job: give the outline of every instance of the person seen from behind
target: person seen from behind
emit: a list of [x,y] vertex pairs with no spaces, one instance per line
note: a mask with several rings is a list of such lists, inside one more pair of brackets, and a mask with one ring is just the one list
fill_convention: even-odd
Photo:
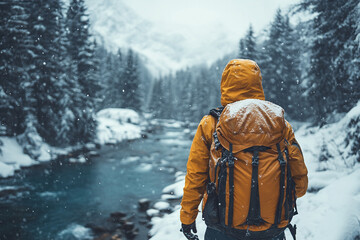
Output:
[[202,216],[207,226],[205,234],[205,240],[222,240],[255,239],[280,240],[285,239],[284,231],[287,227],[295,239],[296,227],[290,224],[293,216],[297,214],[296,199],[303,196],[306,192],[308,185],[307,170],[299,143],[296,141],[292,127],[284,118],[284,110],[279,106],[265,100],[262,84],[262,78],[259,66],[253,60],[235,59],[229,62],[223,72],[221,82],[221,107],[211,110],[209,114],[203,117],[199,125],[192,144],[188,160],[184,191],[181,205],[180,218],[182,225],[181,230],[187,239],[198,239],[195,221],[198,214],[198,206],[202,200]]

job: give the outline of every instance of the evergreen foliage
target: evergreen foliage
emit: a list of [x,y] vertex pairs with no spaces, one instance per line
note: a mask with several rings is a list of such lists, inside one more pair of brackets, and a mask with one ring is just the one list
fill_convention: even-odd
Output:
[[178,71],[174,74],[172,74],[156,79],[152,91],[152,97],[150,101],[150,111],[153,113],[154,117],[161,118],[172,118],[187,122],[199,121],[202,117],[208,113],[210,109],[220,106],[220,81],[223,69],[228,61],[228,59],[235,58],[228,55],[217,61],[209,67],[203,66],[183,69]]
[[34,66],[29,71],[32,81],[30,84],[33,94],[30,90],[30,95],[35,95],[35,101],[29,107],[35,110],[35,117],[26,118],[37,121],[31,124],[27,123],[28,127],[34,125],[39,133],[45,140],[51,144],[57,144],[55,138],[61,125],[61,100],[63,96],[63,89],[66,89],[64,53],[65,51],[65,36],[63,33],[64,23],[62,3],[57,0],[53,1],[33,1],[29,6],[29,30],[33,44],[31,48],[32,54],[31,62]]
[[158,118],[163,117],[162,114],[163,104],[162,106],[163,98],[163,92],[162,85],[163,81],[162,78],[159,78],[154,81],[151,98],[150,103],[149,110],[153,113],[154,117]]
[[141,100],[142,98],[140,90],[140,80],[138,70],[138,61],[137,57],[132,50],[133,49],[129,49],[128,51],[125,68],[124,69],[122,77],[124,81],[123,80],[122,92],[123,90],[122,99],[122,106],[126,108],[130,108],[140,112],[142,104]]
[[328,116],[335,112],[344,112],[349,110],[359,98],[359,42],[357,33],[359,26],[360,13],[359,10],[359,2],[356,0],[325,1],[305,0],[300,5],[302,10],[308,10],[317,16],[310,22],[312,29],[312,40],[310,48],[311,54],[311,67],[308,72],[309,74],[309,100],[314,107],[316,119],[325,125]]
[[93,141],[95,137],[96,124],[95,111],[102,107],[126,107],[123,100],[124,86],[129,79],[130,93],[136,92],[136,97],[129,95],[126,100],[135,110],[141,110],[142,95],[139,91],[141,84],[147,80],[141,78],[140,70],[144,72],[144,76],[148,76],[141,62],[137,61],[137,56],[132,50],[124,58],[119,50],[117,54],[110,53],[102,47],[96,46],[89,31],[90,27],[86,7],[83,0],[71,0],[66,17],[62,0],[31,0],[27,1],[15,0],[13,1],[0,1],[0,135],[16,136],[19,143],[24,147],[24,151],[35,159],[40,155],[40,149],[45,142],[55,146],[65,146]]
[[301,118],[298,111],[301,107],[301,99],[300,74],[299,43],[293,30],[289,23],[289,19],[287,16],[283,16],[280,9],[278,9],[274,19],[270,26],[268,38],[262,43],[263,47],[261,52],[262,57],[259,63],[262,71],[264,92],[265,92],[266,99],[284,107],[285,110],[291,117],[299,119]]
[[244,38],[240,40],[239,45],[239,58],[244,59],[250,59],[256,61],[258,58],[257,54],[256,41],[252,25],[250,25],[248,30]]
[[24,111],[22,107],[25,100],[25,90],[26,86],[25,82],[29,81],[28,68],[27,64],[29,57],[28,49],[30,44],[29,42],[28,21],[27,23],[28,13],[25,11],[26,5],[23,1],[16,0],[12,1],[0,1],[0,12],[1,16],[0,25],[0,105],[0,117],[1,125],[6,127],[6,134],[13,135],[20,133],[25,129],[23,124],[25,117]]
[[[99,64],[99,69],[98,73],[99,77],[99,84],[102,86],[98,94],[101,101],[99,105],[98,103],[97,109],[108,108],[122,108],[120,107],[138,109],[142,110],[145,104],[144,99],[149,95],[145,92],[150,92],[148,87],[144,87],[145,83],[149,81],[150,78],[145,68],[135,52],[131,50],[127,51],[131,56],[124,54],[119,48],[116,53],[114,53],[108,51],[103,47],[98,47],[95,54]],[[138,107],[135,108],[130,105],[137,102]],[[131,94],[132,90],[128,88],[130,86],[137,94]],[[129,83],[129,78],[133,80]]]
[[75,122],[78,140],[76,140],[86,142],[94,138],[95,134],[96,124],[95,115],[93,111],[94,110],[100,86],[96,77],[97,66],[94,51],[95,53],[95,46],[93,42],[91,42],[91,36],[89,32],[89,20],[84,0],[71,0],[67,13],[66,24],[67,36],[69,43],[67,46],[69,56],[71,57],[72,62],[76,64],[76,75],[80,91],[79,108],[74,111],[76,121]]

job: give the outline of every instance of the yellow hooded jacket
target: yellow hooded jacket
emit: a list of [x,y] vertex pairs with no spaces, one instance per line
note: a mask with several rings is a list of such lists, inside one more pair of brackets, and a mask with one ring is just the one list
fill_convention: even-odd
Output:
[[[184,192],[181,204],[180,219],[183,224],[190,224],[194,222],[198,213],[198,207],[202,199],[206,202],[207,197],[206,192],[206,186],[208,178],[211,147],[213,140],[213,134],[216,128],[217,120],[210,115],[205,115],[201,121],[194,137],[189,156],[187,166],[187,174],[185,180]],[[221,82],[221,103],[223,106],[240,100],[253,99],[265,100],[262,84],[262,78],[260,70],[258,66],[254,61],[241,59],[234,59],[228,63],[223,72]],[[296,185],[296,197],[302,197],[306,192],[308,184],[307,171],[300,147],[295,138],[294,133],[290,124],[286,121],[285,137],[289,143],[289,164],[294,181]],[[259,231],[269,228],[271,224],[267,224],[261,228],[254,228],[250,227],[250,230]],[[233,226],[234,228],[246,229],[246,225]],[[286,226],[287,222],[282,222],[282,227]],[[234,220],[238,213],[234,212]]]

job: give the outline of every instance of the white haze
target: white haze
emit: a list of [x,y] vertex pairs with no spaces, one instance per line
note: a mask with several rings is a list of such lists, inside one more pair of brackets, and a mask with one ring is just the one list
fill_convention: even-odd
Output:
[[244,36],[251,23],[256,33],[260,33],[270,22],[273,18],[277,8],[281,8],[284,12],[288,10],[289,5],[297,2],[297,0],[259,0],[255,1],[233,0],[224,0],[220,1],[212,0],[184,0],[180,1],[168,0],[87,0],[94,31],[96,36],[109,48],[113,50],[120,48],[125,49],[131,47],[140,54],[153,75],[165,74],[178,69],[197,64],[208,64],[228,53],[236,51],[239,39]]

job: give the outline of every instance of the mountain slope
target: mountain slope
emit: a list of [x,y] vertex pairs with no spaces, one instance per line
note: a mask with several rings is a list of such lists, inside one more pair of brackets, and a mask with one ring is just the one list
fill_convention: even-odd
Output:
[[[132,9],[128,7],[120,0],[87,0],[87,4],[89,8],[90,17],[92,24],[92,29],[97,39],[110,49],[115,50],[118,48],[132,48],[140,54],[143,61],[150,70],[153,75],[166,74],[172,71],[188,66],[204,63],[208,64],[220,57],[236,48],[230,44],[229,37],[220,25],[205,26],[199,30],[195,31],[184,26],[178,25],[171,28],[164,26],[157,26],[137,15]],[[198,39],[206,39],[206,41],[198,41]]]

